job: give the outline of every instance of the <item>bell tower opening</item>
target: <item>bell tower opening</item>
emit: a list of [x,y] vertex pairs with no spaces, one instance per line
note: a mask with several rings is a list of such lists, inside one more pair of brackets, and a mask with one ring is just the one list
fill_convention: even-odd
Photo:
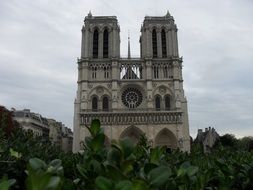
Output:
[[99,36],[98,31],[99,30],[95,29],[93,35],[93,58],[98,58],[98,48]]
[[108,31],[109,30],[105,29],[103,35],[103,58],[108,58],[109,48],[109,38]]

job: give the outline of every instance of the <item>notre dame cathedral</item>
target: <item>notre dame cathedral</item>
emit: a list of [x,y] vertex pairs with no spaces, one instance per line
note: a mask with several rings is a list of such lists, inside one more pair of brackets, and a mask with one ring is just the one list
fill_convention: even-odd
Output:
[[117,139],[129,137],[136,143],[141,135],[145,133],[151,146],[166,146],[172,149],[180,148],[183,151],[190,151],[190,142],[187,103],[183,88],[182,67],[182,60],[178,52],[177,27],[172,16],[168,13],[164,16],[158,17],[146,16],[141,27],[140,46],[140,58],[131,58],[129,48],[128,57],[124,58],[120,56],[120,28],[116,16],[93,16],[90,12],[85,18],[82,30],[81,57],[78,61],[78,85],[77,94],[74,105],[74,134],[73,151],[78,152],[86,136],[90,135],[85,125],[89,125],[93,119],[98,118],[100,121],[106,136],[106,142],[109,143],[111,139]]

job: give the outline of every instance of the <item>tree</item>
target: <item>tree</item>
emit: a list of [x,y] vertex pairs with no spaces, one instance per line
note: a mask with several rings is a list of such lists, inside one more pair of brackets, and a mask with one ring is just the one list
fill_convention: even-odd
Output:
[[238,141],[234,135],[232,134],[226,134],[222,136],[220,136],[219,143],[223,146],[232,147],[236,147],[238,143]]

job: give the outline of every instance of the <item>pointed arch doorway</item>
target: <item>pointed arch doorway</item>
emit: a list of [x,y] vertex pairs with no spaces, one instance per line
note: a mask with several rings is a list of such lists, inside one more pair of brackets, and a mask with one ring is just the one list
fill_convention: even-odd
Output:
[[126,137],[130,138],[133,142],[135,144],[137,144],[142,134],[144,134],[140,129],[134,126],[131,126],[127,128],[121,133],[120,138],[126,138]]
[[169,129],[165,128],[163,129],[156,135],[155,140],[155,146],[165,146],[170,149],[176,149],[177,147],[177,138],[175,136]]

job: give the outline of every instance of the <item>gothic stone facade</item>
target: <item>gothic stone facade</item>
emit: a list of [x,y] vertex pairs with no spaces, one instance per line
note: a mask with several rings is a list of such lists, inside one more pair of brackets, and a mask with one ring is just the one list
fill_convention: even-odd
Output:
[[154,17],[146,16],[141,29],[140,44],[141,54],[140,58],[130,58],[130,52],[128,58],[120,58],[120,29],[116,16],[92,16],[90,12],[85,18],[82,30],[82,36],[81,57],[78,61],[78,86],[74,112],[74,133],[73,152],[80,151],[80,146],[89,133],[85,126],[90,124],[93,119],[97,118],[100,120],[108,141],[111,139],[119,139],[128,136],[136,143],[141,134],[145,133],[149,141],[152,146],[166,146],[172,149],[179,148],[184,151],[190,151],[190,146],[189,127],[188,120],[187,101],[184,95],[182,73],[182,59],[178,53],[177,27],[172,16],[168,12],[165,16],[159,17]]

